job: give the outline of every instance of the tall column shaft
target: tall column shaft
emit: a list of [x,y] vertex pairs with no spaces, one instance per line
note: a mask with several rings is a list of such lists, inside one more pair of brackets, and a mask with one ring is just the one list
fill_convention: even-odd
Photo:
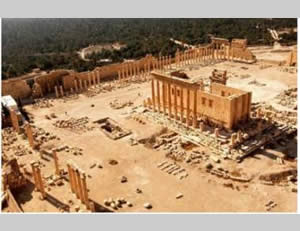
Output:
[[41,194],[43,200],[46,196],[46,193],[44,187],[44,185],[42,179],[41,172],[39,167],[36,167],[37,178],[38,178],[39,183],[39,187]]
[[56,98],[59,98],[59,94],[57,86],[53,87],[55,88],[55,92]]
[[194,99],[193,106],[194,104],[193,113],[193,127],[196,128],[197,126],[197,90],[194,90]]
[[166,113],[166,96],[165,92],[166,88],[165,89],[166,86],[164,80],[162,83],[162,97],[163,111],[164,116]]
[[183,88],[181,85],[180,90],[180,112],[181,120],[182,124],[184,120],[184,113],[182,112],[184,112],[183,97]]
[[158,112],[160,113],[161,112],[160,107],[160,87],[159,80],[156,80],[157,86],[157,98]]
[[36,190],[39,191],[40,190],[39,187],[39,183],[36,171],[35,162],[31,161],[33,162],[30,163],[32,168],[32,172],[34,180]]
[[189,126],[189,121],[190,117],[189,119],[190,111],[190,91],[191,90],[187,89],[187,107],[186,122],[187,126]]
[[84,204],[86,205],[87,209],[90,209],[90,204],[88,196],[88,193],[86,181],[86,176],[84,172],[82,172],[81,177],[81,179],[82,191]]
[[75,182],[73,171],[72,167],[70,163],[67,163],[67,165],[69,176],[69,181],[72,193],[76,193],[75,190],[76,185]]
[[175,120],[179,119],[178,118],[177,107],[177,88],[175,84],[174,86],[174,106]]
[[172,110],[171,95],[171,84],[169,83],[167,84],[168,88],[167,92],[168,94],[168,102],[169,116],[171,119],[172,115]]
[[153,111],[155,112],[156,111],[155,104],[155,92],[154,83],[154,79],[152,79],[151,82],[152,86],[151,84],[152,88],[152,103]]
[[83,203],[84,201],[84,200],[82,192],[82,184],[79,169],[78,171],[78,167],[75,171],[77,183],[78,188],[77,188],[79,196],[79,198]]
[[36,147],[35,146],[34,142],[34,138],[32,130],[30,124],[26,124],[26,132],[29,143],[32,148]]

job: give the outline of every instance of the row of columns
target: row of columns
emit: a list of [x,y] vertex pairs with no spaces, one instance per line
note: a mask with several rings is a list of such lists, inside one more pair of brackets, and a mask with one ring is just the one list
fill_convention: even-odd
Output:
[[[153,111],[161,113],[166,114],[168,108],[168,116],[173,119],[173,113],[176,120],[181,120],[182,124],[184,121],[184,109],[186,113],[185,117],[186,119],[186,125],[190,127],[191,121],[195,129],[197,126],[197,89],[190,89],[180,85],[173,84],[169,83],[171,82],[161,81],[157,79],[151,79],[152,96],[151,103]],[[191,110],[190,95],[191,90],[193,93],[193,107]],[[184,90],[186,93],[186,108],[184,108]],[[144,102],[145,105],[150,107],[149,100]],[[174,90],[174,94],[171,93],[172,86]],[[190,118],[191,113],[193,117],[192,122]],[[172,110],[174,107],[174,113]],[[177,95],[179,91],[179,96]],[[178,111],[180,115],[179,118]],[[162,90],[162,96],[161,92]],[[162,111],[161,109],[162,106]]]
[[118,78],[119,82],[127,81],[135,79],[140,79],[138,80],[146,81],[149,74],[151,70],[151,61],[150,59],[146,59],[143,67],[141,67],[141,61],[137,61],[125,63],[121,65],[120,69],[118,71]]
[[92,210],[90,211],[95,212],[95,210],[94,203],[90,202],[88,195],[88,191],[86,181],[86,174],[76,166],[76,165],[69,162],[67,164],[69,176],[69,178],[71,190],[82,203],[85,204],[86,208]]
[[214,43],[214,58],[217,60],[224,60],[228,58],[230,57],[227,57],[228,51],[229,46],[227,46],[221,43]]
[[123,64],[118,72],[118,79],[120,82],[125,81],[132,80],[134,77],[144,81],[148,80],[147,76],[150,74],[151,70],[164,70],[171,69],[172,61],[172,57],[170,56],[159,56],[158,58],[154,59],[147,59],[144,64],[143,67],[139,60],[138,61],[125,63]]
[[251,53],[251,51],[247,49],[241,48],[230,47],[228,51],[228,54],[226,58],[231,61],[239,61],[250,62],[255,60],[255,56]]
[[[184,86],[179,86],[175,84],[171,84],[170,82],[161,81],[156,79],[152,79],[151,83],[152,93],[152,100],[148,99],[148,101],[144,101],[144,105],[149,107],[151,106],[154,112],[164,113],[162,114],[166,115],[167,113],[170,118],[174,118],[175,120],[179,120],[184,124],[184,110],[185,110],[186,125],[190,127],[191,121],[194,128],[198,128],[197,119],[197,89],[191,89],[182,87]],[[202,120],[199,125],[200,132],[204,132],[205,128],[205,124]],[[220,135],[220,128],[215,128],[214,134],[217,139]],[[191,101],[190,103],[191,96],[190,92],[193,92],[193,108],[191,108]],[[186,93],[186,111],[184,105],[184,90]],[[172,87],[174,91],[174,94],[171,94]],[[192,121],[190,119],[191,113],[193,118]],[[240,141],[240,132],[238,134],[239,139]],[[179,91],[179,96],[177,95]],[[166,112],[168,108],[168,113]],[[174,109],[174,112],[171,110]]]
[[192,64],[196,64],[203,61],[208,60],[214,59],[214,48],[210,46],[207,47],[195,48],[185,51],[177,51],[175,55],[175,64],[177,68],[183,67],[186,65]]
[[175,55],[175,64],[177,68],[184,67],[185,65],[194,64],[198,63],[202,61],[214,59],[212,60],[227,60],[227,59],[232,61],[238,59],[238,60],[251,61],[253,60],[253,56],[251,52],[247,49],[243,49],[233,48],[230,46],[225,46],[222,44],[216,43],[211,46],[197,48],[193,48],[185,51],[177,51]]
[[31,162],[32,171],[34,179],[35,186],[37,191],[39,191],[41,194],[41,199],[45,199],[46,198],[46,194],[42,178],[41,173],[40,167],[39,167],[37,162]]
[[[70,88],[70,92],[72,95],[75,91],[75,93],[79,93],[87,89],[92,86],[99,85],[100,83],[100,72],[98,71],[94,71],[92,72],[88,72],[87,75],[87,79],[84,80],[79,78],[80,79],[75,78],[73,81],[73,87]],[[62,84],[54,87],[55,91],[56,98],[59,98],[64,96],[65,94]]]
[[163,70],[161,71],[171,69],[172,62],[172,58],[169,54],[169,56],[160,56],[156,59],[154,59],[152,64],[153,68],[153,69],[158,70]]

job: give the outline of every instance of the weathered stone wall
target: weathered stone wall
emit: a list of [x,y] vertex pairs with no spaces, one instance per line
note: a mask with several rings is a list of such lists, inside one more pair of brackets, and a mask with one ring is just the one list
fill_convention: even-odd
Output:
[[69,71],[63,70],[58,70],[60,71],[55,71],[51,72],[48,74],[43,74],[39,76],[35,76],[26,78],[16,78],[2,81],[2,95],[10,95],[15,99],[21,98],[22,99],[29,98],[32,94],[32,87],[28,83],[31,81],[33,84],[35,80],[40,86],[42,90],[43,94],[48,94],[46,93],[54,92],[54,86],[56,85],[60,85],[61,82],[62,84],[63,77],[69,74]]
[[247,92],[236,88],[229,87],[229,86],[216,83],[212,83],[210,88],[211,92],[211,93],[216,95],[223,96],[228,97],[226,96],[236,95],[238,96],[243,94]]
[[3,96],[7,95],[11,95],[14,99],[22,98],[26,98],[30,97],[32,92],[30,86],[27,84],[25,80],[15,79],[11,79],[13,80],[6,80],[2,81],[2,94]]
[[54,86],[62,85],[64,76],[65,76],[69,75],[69,71],[64,70],[60,70],[58,71],[54,71],[48,74],[40,76],[35,78],[35,81],[40,84],[41,87],[44,94],[54,92]]

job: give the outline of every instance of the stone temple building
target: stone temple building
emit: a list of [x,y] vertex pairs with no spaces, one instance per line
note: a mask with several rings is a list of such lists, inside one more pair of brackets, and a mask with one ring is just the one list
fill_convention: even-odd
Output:
[[244,91],[221,84],[213,82],[211,84],[209,90],[205,90],[202,82],[192,82],[186,78],[182,78],[164,73],[154,71],[151,73],[152,77],[152,99],[148,98],[148,102],[144,102],[150,106],[154,111],[166,114],[170,117],[185,123],[189,126],[198,127],[200,121],[206,122],[229,129],[234,128],[237,124],[245,122],[250,118],[251,92]]

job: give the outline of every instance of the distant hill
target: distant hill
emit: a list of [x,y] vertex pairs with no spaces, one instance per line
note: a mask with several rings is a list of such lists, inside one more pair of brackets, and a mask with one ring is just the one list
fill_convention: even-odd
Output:
[[[170,37],[188,44],[196,44],[209,42],[209,34],[230,39],[233,38],[247,38],[250,44],[271,44],[272,40],[267,28],[277,29],[284,28],[293,28],[297,27],[297,19],[2,19],[2,78],[5,79],[21,75],[29,72],[35,68],[39,68],[43,70],[49,70],[55,68],[63,68],[74,69],[78,71],[90,70],[102,64],[96,61],[103,59],[110,59],[114,62],[118,62],[125,58],[138,58],[150,53],[154,55],[163,54],[174,54],[177,48],[181,48],[176,44],[170,41]],[[96,54],[90,54],[88,62],[81,59],[77,53],[81,49],[90,45],[116,43],[127,44],[121,50],[104,50],[100,53]],[[284,37],[284,42],[289,43],[295,43],[297,38],[295,31]]]

